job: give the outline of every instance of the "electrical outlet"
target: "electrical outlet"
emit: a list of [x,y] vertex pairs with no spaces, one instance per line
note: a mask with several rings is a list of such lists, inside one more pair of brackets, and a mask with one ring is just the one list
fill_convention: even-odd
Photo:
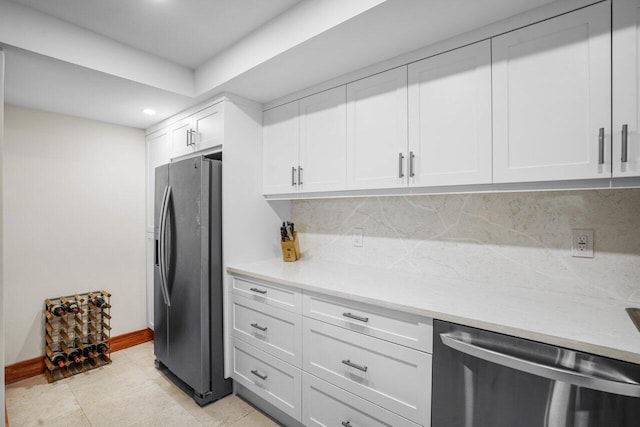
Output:
[[361,228],[354,228],[352,234],[352,238],[353,246],[360,247],[364,246],[363,245],[363,229]]
[[578,257],[593,258],[594,254],[594,235],[593,230],[589,229],[572,229],[572,246],[571,255],[574,257]]

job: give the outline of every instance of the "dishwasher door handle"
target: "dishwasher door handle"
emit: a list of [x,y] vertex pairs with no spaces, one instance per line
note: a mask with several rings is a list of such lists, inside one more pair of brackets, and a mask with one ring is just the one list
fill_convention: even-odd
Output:
[[633,397],[640,397],[640,384],[636,382],[623,382],[605,379],[569,370],[542,364],[502,353],[463,341],[456,337],[443,332],[440,336],[443,344],[462,353],[503,366],[555,381],[563,382],[578,386],[614,394]]

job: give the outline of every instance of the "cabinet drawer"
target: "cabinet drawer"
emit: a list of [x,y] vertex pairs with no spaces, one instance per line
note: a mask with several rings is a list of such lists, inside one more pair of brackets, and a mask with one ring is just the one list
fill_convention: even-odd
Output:
[[233,276],[232,293],[247,297],[257,302],[298,313],[301,313],[301,295],[300,291],[288,287],[255,280],[249,280]]
[[428,425],[430,417],[431,371],[431,355],[405,347],[304,317],[303,322],[303,370],[336,385],[361,397],[422,425]]
[[353,427],[365,426],[370,427],[419,427],[418,425],[382,408],[328,383],[309,374],[303,372],[303,423],[307,426],[332,426],[349,425]]
[[373,306],[321,295],[304,293],[303,298],[303,315],[351,330],[430,353],[432,352],[432,337],[433,323],[432,319]]
[[301,315],[269,306],[235,294],[232,299],[232,318],[233,336],[246,341],[264,351],[298,367],[301,365]]
[[294,367],[250,345],[238,340],[234,340],[233,347],[233,379],[287,414],[300,422],[301,416],[301,370]]

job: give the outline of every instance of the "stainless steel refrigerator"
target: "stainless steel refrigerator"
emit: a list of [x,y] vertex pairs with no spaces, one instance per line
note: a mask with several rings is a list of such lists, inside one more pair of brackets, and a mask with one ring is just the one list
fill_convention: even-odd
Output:
[[231,393],[232,381],[224,379],[222,292],[223,275],[222,266],[221,179],[222,162],[201,157],[174,162],[155,169],[155,256],[154,279],[154,343],[156,366],[161,369],[181,388],[192,395],[197,404],[204,405]]

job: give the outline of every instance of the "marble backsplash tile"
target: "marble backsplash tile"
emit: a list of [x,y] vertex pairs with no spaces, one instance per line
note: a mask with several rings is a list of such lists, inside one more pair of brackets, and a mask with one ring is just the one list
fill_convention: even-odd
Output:
[[[573,191],[355,198],[296,201],[292,202],[292,218],[299,232],[304,257],[403,270],[438,277],[457,278],[470,281],[490,281],[511,286],[620,299],[640,304],[640,189]],[[570,256],[571,232],[573,228],[590,228],[594,230],[595,258],[574,258]],[[364,247],[353,247],[352,230],[361,227],[364,231]]]

